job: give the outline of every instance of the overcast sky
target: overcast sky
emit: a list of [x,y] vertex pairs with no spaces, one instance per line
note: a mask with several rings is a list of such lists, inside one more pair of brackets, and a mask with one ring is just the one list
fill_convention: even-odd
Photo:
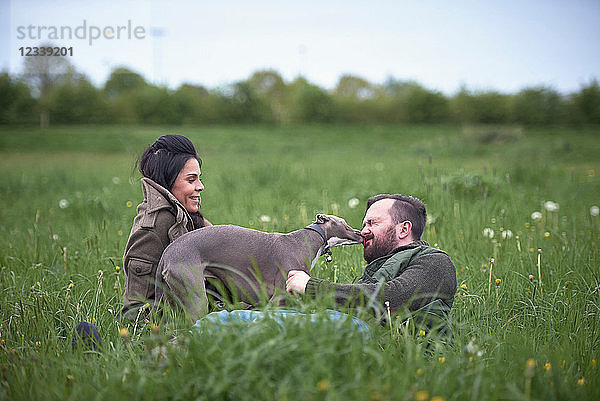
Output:
[[[212,88],[248,78],[252,72],[262,69],[275,69],[289,82],[300,75],[327,89],[334,88],[341,74],[354,74],[380,84],[390,77],[401,80],[415,80],[425,86],[452,95],[463,85],[470,89],[515,92],[527,86],[546,85],[565,93],[576,91],[600,75],[600,0],[529,0],[477,1],[456,0],[368,1],[263,1],[195,0],[153,1],[109,0],[88,2],[77,0],[0,0],[0,70],[21,73],[23,61],[19,48],[46,43],[54,28],[60,39],[50,39],[56,46],[73,47],[72,62],[97,85],[103,84],[111,70],[118,66],[125,66],[144,75],[148,80],[175,88],[182,83],[193,83]],[[69,29],[85,38],[67,37]],[[99,39],[90,38],[100,32]]]

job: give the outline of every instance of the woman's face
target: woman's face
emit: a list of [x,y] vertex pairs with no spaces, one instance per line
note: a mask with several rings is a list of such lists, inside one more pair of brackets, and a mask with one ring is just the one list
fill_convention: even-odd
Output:
[[198,161],[194,158],[190,158],[179,173],[172,187],[171,192],[190,214],[199,210],[200,202],[200,192],[205,189],[201,181],[201,174]]

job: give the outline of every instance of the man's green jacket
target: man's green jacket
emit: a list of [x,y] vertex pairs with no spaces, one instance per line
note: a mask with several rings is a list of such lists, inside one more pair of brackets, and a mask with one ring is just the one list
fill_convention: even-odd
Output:
[[416,241],[412,243],[396,248],[389,254],[373,261],[366,266],[364,273],[354,284],[337,284],[314,278],[308,281],[305,291],[306,296],[314,298],[318,296],[333,292],[337,304],[346,307],[357,307],[363,305],[369,305],[380,313],[384,312],[385,302],[389,302],[391,312],[401,307],[407,307],[410,312],[427,309],[429,313],[433,313],[437,315],[447,315],[452,305],[457,284],[455,267],[447,254],[442,251],[429,246],[425,241]]

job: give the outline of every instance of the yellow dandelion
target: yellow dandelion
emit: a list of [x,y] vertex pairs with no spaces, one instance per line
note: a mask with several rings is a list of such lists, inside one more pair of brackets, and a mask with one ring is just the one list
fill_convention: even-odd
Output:
[[68,289],[72,289],[74,287],[74,283],[71,282],[70,284],[69,282]]
[[547,237],[545,238],[550,237],[550,232],[546,231],[544,234],[544,236]]
[[530,227],[530,223],[528,222],[525,223],[525,228],[529,228]]
[[123,231],[122,230],[118,230],[117,233],[118,236],[122,236],[123,235]]
[[131,208],[133,206],[133,202],[131,201],[127,201],[126,203],[126,207],[129,208]]
[[498,277],[495,281],[496,286],[499,286],[501,282],[501,279],[499,278]]
[[425,331],[421,329],[422,330],[419,330],[420,337],[421,336],[425,336],[426,334],[426,332]]
[[550,371],[551,369],[551,364],[547,362],[548,363],[545,363],[544,367],[546,371]]
[[428,400],[429,396],[429,393],[425,390],[419,390],[415,395],[415,401],[424,401]]
[[438,359],[441,364],[445,363],[446,359],[446,358],[442,356],[443,357],[439,357]]
[[469,358],[469,362],[472,362],[473,360],[473,356],[470,356]]
[[585,383],[585,381],[583,377],[579,379],[577,383],[579,386],[583,386]]
[[119,272],[121,268],[119,267],[121,266],[115,266],[116,273],[117,272]]
[[530,281],[534,281],[533,280],[534,277],[531,273],[528,277]]
[[466,290],[467,288],[466,284],[463,283],[461,286],[461,289]]
[[445,401],[445,399],[443,397],[439,396],[434,396],[436,397],[432,397],[431,400],[432,401]]
[[529,248],[529,252],[532,253],[534,253],[534,248],[530,247],[532,248]]
[[419,367],[416,371],[416,373],[418,376],[422,376],[423,374],[423,370],[420,368]]
[[128,336],[129,334],[129,330],[125,327],[124,327],[120,329],[119,333],[122,338],[123,336],[123,338]]
[[531,369],[533,369],[535,366],[535,360],[533,359],[528,359],[526,362],[526,368]]
[[328,380],[320,380],[317,384],[317,389],[322,392],[328,391],[330,384]]
[[41,286],[41,284],[38,280],[36,283],[36,285]]
[[103,271],[99,269],[97,272],[97,273],[100,277],[103,273]]

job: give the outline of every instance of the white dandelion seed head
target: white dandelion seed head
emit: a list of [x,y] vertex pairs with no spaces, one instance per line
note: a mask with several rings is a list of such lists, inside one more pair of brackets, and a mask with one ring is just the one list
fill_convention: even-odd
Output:
[[483,236],[488,237],[491,239],[494,237],[494,230],[491,228],[487,227],[483,229]]
[[503,230],[501,233],[503,239],[510,239],[514,236],[513,235],[512,231],[507,229],[508,230]]
[[542,213],[538,211],[536,211],[531,214],[531,218],[534,220],[541,220],[542,218]]
[[559,210],[559,206],[558,203],[551,201],[547,201],[544,203],[544,207],[547,211],[554,212]]
[[115,176],[115,177],[112,178],[112,182],[116,185],[120,184],[121,181],[120,178]]
[[594,205],[590,207],[590,214],[593,216],[598,216],[600,214],[600,210],[598,206]]
[[355,198],[352,198],[348,200],[348,206],[351,208],[356,208],[359,204],[360,203],[359,199]]
[[261,215],[263,216],[259,216],[261,217],[259,218],[261,222],[266,223],[270,222],[271,221],[271,217],[267,215]]
[[64,209],[68,207],[70,203],[69,202],[67,199],[61,199],[58,203],[58,204],[61,209]]
[[52,237],[52,238],[54,241],[58,241],[59,240],[59,236],[57,234],[53,234]]

